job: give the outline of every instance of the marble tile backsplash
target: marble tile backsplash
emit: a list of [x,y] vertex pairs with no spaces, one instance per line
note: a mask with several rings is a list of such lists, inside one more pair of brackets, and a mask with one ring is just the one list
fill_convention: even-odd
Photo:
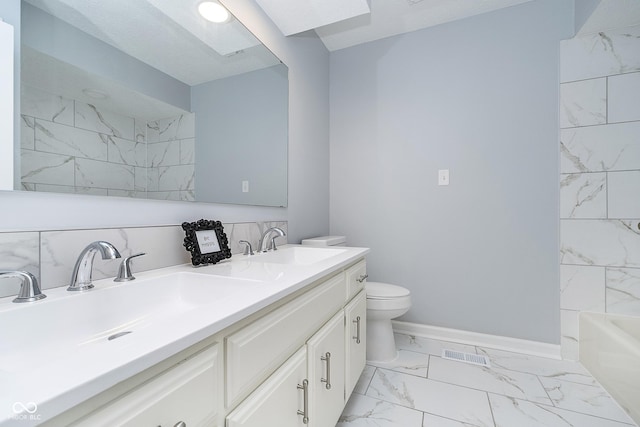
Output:
[[560,169],[561,325],[561,342],[563,358],[578,359],[578,313],[583,310],[640,316],[640,200],[637,196],[640,190],[640,25],[571,39],[561,42]]
[[[97,240],[104,240],[114,244],[123,257],[142,252],[147,255],[131,260],[134,271],[143,271],[182,264],[190,262],[190,255],[182,245],[185,234],[180,225],[166,226],[53,231],[0,233],[0,270],[22,270],[30,272],[38,278],[43,289],[68,285],[76,260],[81,251],[90,243]],[[243,249],[239,244],[239,240],[247,240],[256,248],[263,231],[270,227],[278,226],[287,233],[288,229],[286,221],[269,221],[271,222],[228,223],[223,224],[232,254],[241,254]],[[97,257],[94,263],[93,278],[100,279],[115,276],[121,260],[102,260]],[[1,279],[0,284],[0,298],[16,295],[19,289],[19,281],[15,279]],[[277,238],[277,244],[287,244],[287,236]]]
[[90,104],[48,93],[39,89],[23,86],[21,92],[21,163],[22,189],[30,191],[46,191],[175,200],[195,200],[195,118],[193,114],[186,114],[149,122],[109,111]]

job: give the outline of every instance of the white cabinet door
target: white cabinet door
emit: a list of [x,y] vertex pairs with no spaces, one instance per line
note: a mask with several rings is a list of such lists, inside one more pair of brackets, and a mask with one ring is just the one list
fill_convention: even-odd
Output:
[[366,361],[366,291],[362,290],[345,308],[346,324],[346,332],[345,336],[346,346],[346,377],[345,390],[347,399],[351,394],[364,368]]
[[232,407],[279,367],[286,359],[298,349],[335,313],[344,306],[345,284],[344,275],[340,274],[329,280],[228,337],[226,341],[226,356],[227,406]]
[[73,427],[125,426],[129,427],[150,426],[172,427],[182,422],[189,426],[218,426],[218,414],[221,378],[221,374],[218,345],[214,345],[136,388],[73,424]]
[[344,407],[345,401],[345,391],[344,387],[345,375],[345,350],[344,327],[344,312],[341,310],[307,342],[308,358],[308,368],[310,387],[310,427],[335,427]]
[[305,427],[305,421],[304,411],[308,409],[308,393],[306,348],[303,347],[290,358],[277,370],[256,390],[235,409],[227,418],[227,427]]

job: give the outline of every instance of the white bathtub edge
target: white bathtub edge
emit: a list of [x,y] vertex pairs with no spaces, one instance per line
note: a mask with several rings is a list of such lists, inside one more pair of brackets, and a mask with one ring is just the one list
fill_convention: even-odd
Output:
[[601,313],[581,312],[579,316],[580,337],[579,342],[580,361],[584,366],[630,416],[636,423],[640,424],[640,341],[631,333],[614,324],[612,320],[621,320],[627,322],[637,322],[637,327],[640,328],[640,317],[636,317]]

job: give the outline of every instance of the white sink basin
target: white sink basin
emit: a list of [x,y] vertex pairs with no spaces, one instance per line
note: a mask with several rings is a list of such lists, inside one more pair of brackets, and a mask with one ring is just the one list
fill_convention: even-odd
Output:
[[334,248],[323,248],[300,246],[286,246],[270,252],[258,254],[254,256],[253,260],[262,262],[282,264],[303,265],[310,265],[320,262],[337,255],[344,253],[348,249]]
[[[115,284],[109,280],[96,282],[96,289],[80,293],[66,293],[62,289],[51,292],[50,298],[26,306],[21,305],[0,311],[0,365],[6,371],[18,371],[35,362],[27,355],[34,355],[38,358],[51,360],[60,357],[71,357],[81,348],[96,343],[104,344],[128,335],[132,337],[144,329],[151,328],[162,319],[165,328],[167,320],[204,307],[214,307],[218,304],[224,304],[224,300],[241,292],[245,292],[259,285],[260,281],[215,276],[188,272],[177,272],[161,276],[139,279],[127,283]],[[129,331],[116,339],[112,336]]]

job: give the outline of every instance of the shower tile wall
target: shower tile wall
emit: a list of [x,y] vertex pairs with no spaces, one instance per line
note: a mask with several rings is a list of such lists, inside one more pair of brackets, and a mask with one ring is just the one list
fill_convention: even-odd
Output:
[[21,170],[23,190],[144,197],[135,187],[137,167],[145,167],[145,139],[136,141],[136,129],[142,125],[133,118],[98,109],[94,106],[43,91],[35,88],[23,86],[21,93]]
[[93,105],[70,99],[23,85],[21,92],[21,170],[23,190],[75,193],[175,200],[194,200],[194,151],[195,117],[190,114],[149,122],[98,108]]
[[562,355],[568,359],[578,359],[578,313],[583,310],[640,316],[640,85],[640,25],[570,39],[561,43],[560,168],[561,309]]
[[[134,271],[143,271],[182,264],[190,262],[190,255],[183,247],[184,232],[180,225],[168,226],[104,229],[21,232],[0,232],[0,270],[21,270],[30,272],[38,278],[43,289],[63,286],[67,286],[78,255],[87,244],[97,240],[105,240],[115,245],[123,257],[142,252],[147,255],[131,260]],[[271,222],[223,223],[232,254],[243,253],[238,240],[248,240],[255,249],[262,234],[266,229],[276,226],[288,233],[288,225],[286,221],[269,221]],[[115,276],[121,260],[102,260],[98,257],[94,263],[93,278],[98,279]],[[17,294],[19,289],[19,281],[15,279],[3,279],[0,288],[0,298]],[[287,244],[287,236],[277,238],[278,245]]]
[[147,126],[148,158],[148,198],[174,200],[186,200],[191,201],[195,200],[195,114],[186,114],[171,118],[149,122]]

